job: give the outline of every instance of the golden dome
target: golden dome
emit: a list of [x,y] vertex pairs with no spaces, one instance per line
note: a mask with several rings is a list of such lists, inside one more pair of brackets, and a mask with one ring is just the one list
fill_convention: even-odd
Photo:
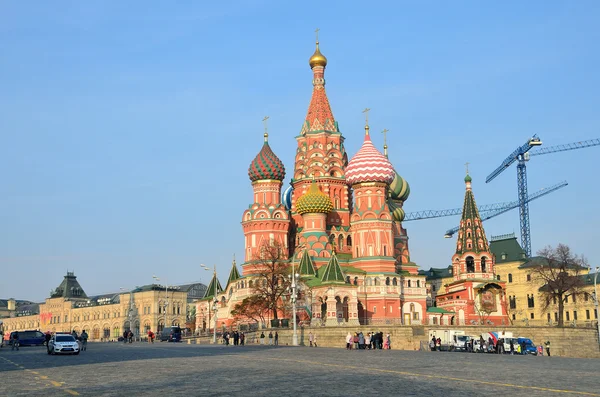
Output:
[[325,67],[327,64],[327,58],[320,52],[319,47],[319,42],[317,41],[316,45],[316,49],[313,55],[310,57],[309,62],[311,69],[315,66],[321,66]]

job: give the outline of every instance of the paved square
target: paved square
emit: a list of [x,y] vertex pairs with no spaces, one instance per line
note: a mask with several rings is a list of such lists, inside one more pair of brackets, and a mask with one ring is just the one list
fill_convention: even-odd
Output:
[[89,350],[77,356],[48,356],[44,347],[23,347],[20,351],[0,350],[0,396],[119,396],[130,395],[192,396],[199,395],[223,396],[238,395],[266,396],[283,395],[332,396],[454,396],[461,395],[478,396],[501,395],[524,396],[577,395],[600,396],[600,360],[437,352],[392,351],[349,351],[329,348],[244,346],[235,347],[158,343],[151,345],[141,343],[127,344],[89,344]]

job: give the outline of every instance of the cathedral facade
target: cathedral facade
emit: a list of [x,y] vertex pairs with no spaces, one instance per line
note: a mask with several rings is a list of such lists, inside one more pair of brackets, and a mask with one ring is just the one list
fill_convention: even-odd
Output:
[[[204,299],[197,303],[197,329],[211,329],[216,317],[218,329],[244,323],[230,314],[235,305],[255,292],[257,269],[263,261],[265,247],[278,247],[281,261],[285,261],[299,277],[298,312],[300,322],[307,325],[374,324],[423,324],[427,314],[425,276],[419,274],[417,265],[410,260],[407,231],[401,226],[405,214],[402,208],[410,193],[409,185],[399,174],[389,160],[385,144],[382,153],[372,142],[367,117],[361,149],[350,158],[344,146],[345,139],[333,114],[325,89],[325,72],[327,61],[316,42],[316,52],[309,59],[313,89],[306,116],[296,137],[296,152],[289,186],[283,189],[286,171],[283,163],[271,149],[265,132],[263,146],[249,167],[248,173],[254,194],[242,217],[242,227],[245,239],[245,255],[240,276],[234,261],[226,286],[223,290],[215,272]],[[282,308],[286,298],[282,296]]]

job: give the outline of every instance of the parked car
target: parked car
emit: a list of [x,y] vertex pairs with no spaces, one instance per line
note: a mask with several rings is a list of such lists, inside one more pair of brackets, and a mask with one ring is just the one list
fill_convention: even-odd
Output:
[[[529,338],[520,337],[516,340],[521,347],[521,354],[529,354],[536,355],[538,354],[538,350],[537,348]],[[523,347],[525,348],[523,351]]]
[[45,337],[43,333],[39,331],[33,330],[26,330],[28,331],[15,331],[11,332],[8,342],[9,345],[12,345],[13,337],[14,333],[18,332],[19,340],[19,346],[40,346],[45,344]]
[[79,343],[72,335],[68,334],[54,334],[48,344],[48,354],[73,354],[78,355],[80,351]]
[[173,326],[169,327],[164,327],[160,334],[160,341],[176,342],[180,342],[181,340],[182,335],[182,331],[180,327],[178,326]]

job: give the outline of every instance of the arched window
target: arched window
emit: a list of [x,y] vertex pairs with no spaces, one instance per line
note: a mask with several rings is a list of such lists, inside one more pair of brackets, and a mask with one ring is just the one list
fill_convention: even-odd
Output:
[[353,284],[356,285],[358,284],[358,277],[354,277],[354,279]]
[[395,276],[392,280],[392,284],[393,286],[397,286],[397,279]]
[[411,288],[411,280],[407,280],[407,287]]
[[329,237],[329,243],[331,244],[335,243],[335,235],[333,234],[332,233]]
[[347,246],[352,246],[352,241],[351,236],[348,236],[346,240],[347,240],[346,243]]
[[371,286],[372,284],[372,280],[371,278],[367,278],[366,280],[366,284],[367,286]]
[[350,284],[351,282],[350,276],[346,276],[346,283]]
[[513,278],[512,274],[508,274],[508,282],[511,283],[513,282]]
[[376,286],[380,285],[380,281],[378,277],[375,277],[374,280],[374,285]]
[[487,271],[486,266],[486,257],[482,257],[481,260],[481,272],[485,273]]
[[474,273],[475,271],[475,267],[474,258],[470,256],[466,258],[466,267],[467,273]]
[[340,251],[343,247],[344,239],[342,235],[339,235],[338,240],[338,248]]
[[390,279],[388,276],[385,281],[385,284],[389,286],[390,284]]

